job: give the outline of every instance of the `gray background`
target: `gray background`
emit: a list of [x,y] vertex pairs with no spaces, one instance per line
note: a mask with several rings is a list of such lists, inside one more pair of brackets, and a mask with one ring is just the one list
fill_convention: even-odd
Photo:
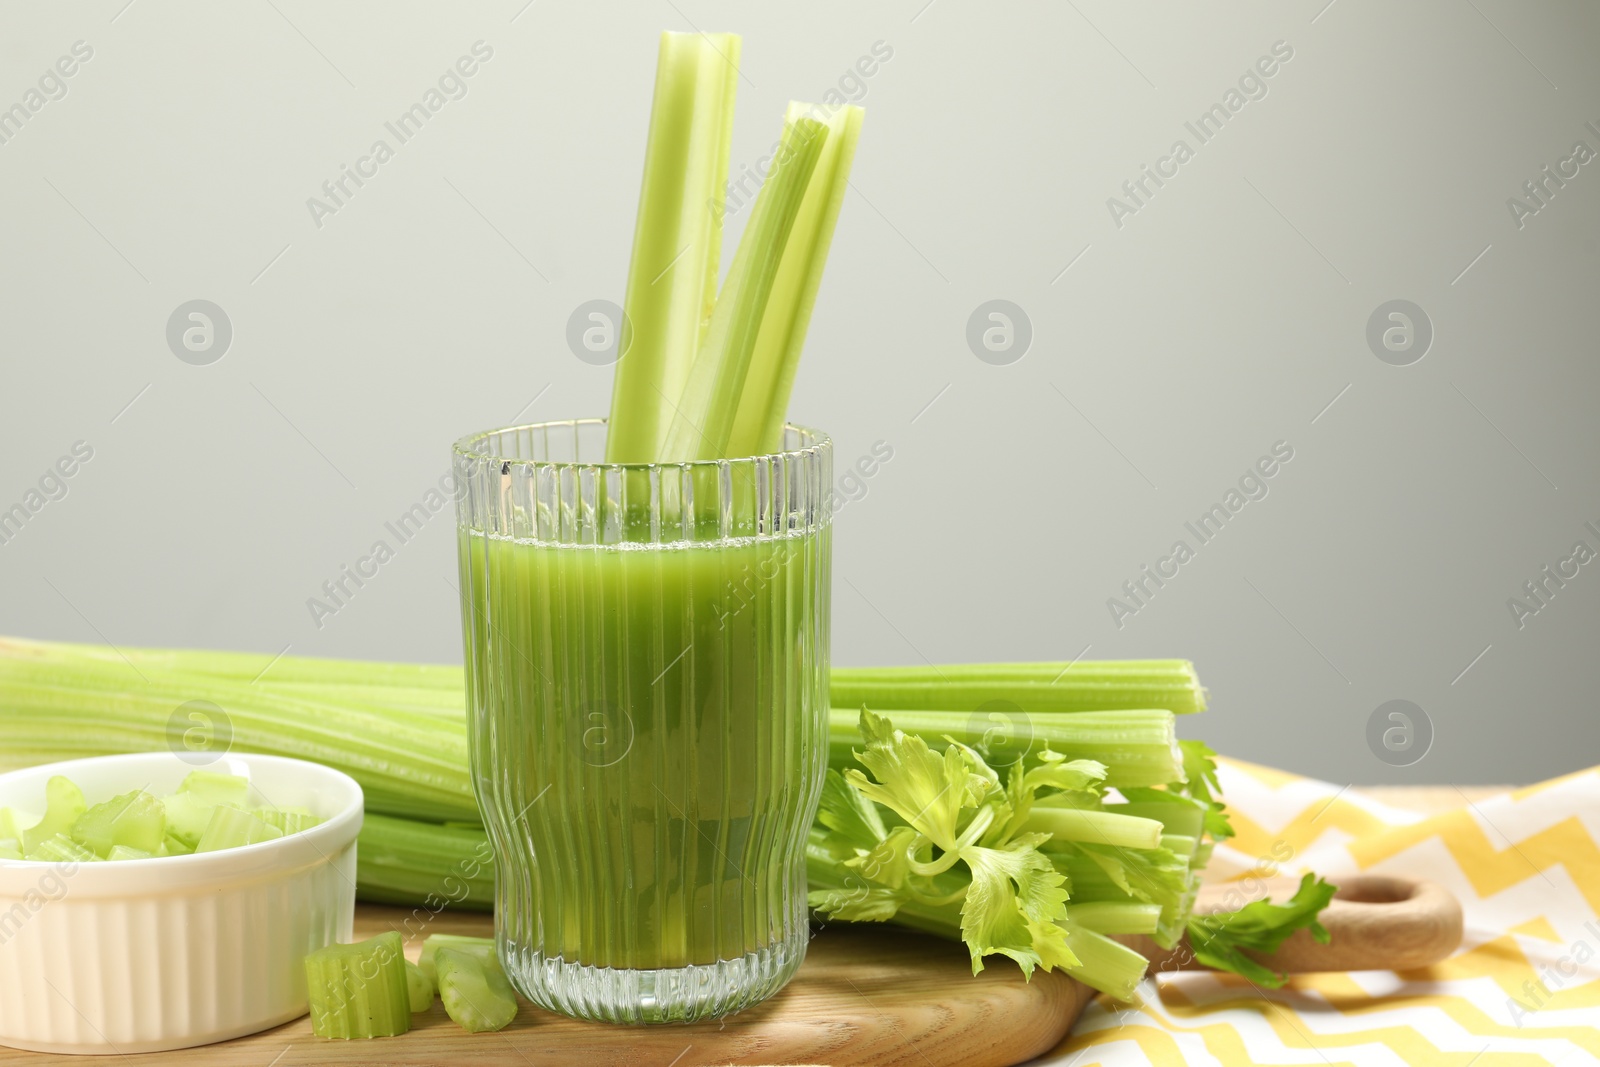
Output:
[[[1591,163],[1520,229],[1506,201],[1580,140],[1600,151],[1600,8],[1487,0],[1418,3],[982,4],[964,0],[739,5],[690,0],[616,4],[177,3],[110,0],[90,5],[8,4],[0,15],[0,106],[10,107],[79,39],[95,54],[0,151],[0,510],[18,502],[79,439],[95,454],[0,552],[0,632],[65,639],[433,661],[460,659],[452,520],[443,510],[319,630],[305,602],[437,484],[452,438],[507,421],[605,413],[612,372],[573,357],[564,336],[577,305],[623,293],[659,29],[733,29],[746,35],[733,160],[752,163],[776,138],[786,100],[820,97],[880,40],[894,55],[855,89],[869,116],[791,411],[836,436],[839,472],[881,440],[895,453],[838,516],[833,623],[838,664],[1183,656],[1199,663],[1214,709],[1183,727],[1227,753],[1344,782],[1525,782],[1588,766],[1600,757],[1594,674],[1600,565],[1590,564],[1519,630],[1506,601],[1599,524],[1594,307],[1600,248],[1600,162]],[[1120,629],[1106,604],[1281,439],[1295,458]],[[358,157],[478,39],[494,56],[337,214],[314,224],[305,201]],[[1420,763],[1395,769],[1368,750],[1368,718],[1391,699],[1412,700],[1432,719],[1434,744]],[[1420,304],[1436,333],[1422,361],[1392,367],[1367,347],[1367,318],[1392,298]],[[168,316],[194,298],[222,306],[235,334],[220,362],[189,366],[167,347]],[[1034,339],[1021,361],[991,366],[968,349],[968,316],[991,298],[1024,308]],[[1185,129],[1280,40],[1294,55],[1208,144]],[[1137,213],[1114,224],[1106,200],[1183,137],[1197,152]]]

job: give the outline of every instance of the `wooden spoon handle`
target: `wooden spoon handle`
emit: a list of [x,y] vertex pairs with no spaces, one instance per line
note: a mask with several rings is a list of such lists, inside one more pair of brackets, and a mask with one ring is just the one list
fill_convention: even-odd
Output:
[[[1317,944],[1306,931],[1298,931],[1273,954],[1256,957],[1281,973],[1380,969],[1403,970],[1426,967],[1448,957],[1460,944],[1463,927],[1462,908],[1452,895],[1435,883],[1381,875],[1352,875],[1329,880],[1338,883],[1338,894],[1319,919],[1331,935],[1328,944]],[[1207,885],[1201,891],[1195,909],[1198,914],[1232,910],[1267,896],[1280,902],[1292,895],[1299,882],[1290,878],[1276,878]],[[1186,938],[1172,949],[1162,949],[1147,938],[1118,938],[1150,957],[1152,972],[1200,968]]]

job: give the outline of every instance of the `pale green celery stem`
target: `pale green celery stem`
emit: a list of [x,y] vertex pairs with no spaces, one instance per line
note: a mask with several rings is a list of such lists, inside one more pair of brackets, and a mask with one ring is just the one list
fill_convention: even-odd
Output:
[[1119,1000],[1129,1001],[1146,972],[1148,961],[1140,953],[1110,938],[1081,926],[1067,925],[1067,946],[1080,961],[1080,966],[1067,972],[1074,978]]
[[1197,841],[1193,836],[1172,834],[1162,834],[1159,846],[1187,860],[1191,860],[1196,850]]
[[1155,849],[1161,844],[1162,824],[1155,820],[1094,810],[1063,808],[1033,808],[1023,821],[1022,832],[1046,832],[1056,840],[1081,841],[1124,848]]
[[974,712],[993,700],[1002,714],[1015,704],[1021,711],[1045,713],[1154,708],[1185,714],[1204,710],[1207,700],[1191,662],[1184,660],[1145,660],[983,664],[887,668],[834,668],[831,674],[832,703],[837,707],[866,707],[880,712],[904,709]]
[[407,930],[408,936],[425,929],[432,911],[444,907],[480,911],[494,909],[494,877],[493,854],[482,828],[445,826],[367,812],[359,837],[357,852],[357,893],[365,901],[418,906],[429,909]]
[[656,462],[664,436],[704,336],[715,300],[741,38],[732,34],[663,33],[660,44],[655,92],[621,329],[605,456],[607,463]]
[[[200,675],[236,681],[323,686],[349,685],[394,690],[440,690],[454,694],[458,705],[465,681],[461,666],[454,666],[355,661],[284,655],[204,650],[117,648],[101,645],[38,641],[13,637],[0,637],[0,673],[9,662],[44,667],[54,664],[73,670],[97,665],[137,676],[137,671]],[[413,699],[433,700],[434,693],[418,694]]]
[[1088,930],[1107,935],[1149,935],[1156,931],[1161,913],[1160,905],[1131,901],[1101,901],[1078,904],[1069,903],[1066,909],[1066,921]]
[[[860,107],[845,105],[826,117],[828,132],[781,260],[751,359],[727,452],[729,456],[759,455],[779,451],[792,388],[829,249],[846,190],[864,113]],[[786,124],[828,113],[821,105],[792,102],[786,115]]]
[[771,174],[763,185],[718,298],[709,325],[672,418],[659,459],[665,463],[729,458],[728,447],[754,348],[783,254],[816,162],[828,136],[826,126],[809,118],[787,124]]
[[[1046,747],[1071,759],[1093,759],[1107,766],[1107,786],[1150,786],[1183,780],[1184,774],[1172,712],[1158,709],[1132,709],[1119,711],[1084,712],[1060,716],[1037,714],[1015,716],[1010,728],[1027,734],[1025,749],[1029,765],[1037,761],[1037,754]],[[905,732],[922,736],[932,747],[942,748],[945,735],[979,749],[991,727],[981,716],[945,711],[896,710],[887,714],[895,727]],[[830,766],[842,769],[858,765],[853,753],[860,745],[857,709],[835,706],[829,714]]]
[[1162,823],[1167,833],[1197,838],[1203,833],[1204,812],[1198,805],[1155,802],[1130,802],[1122,804],[1106,804],[1104,810],[1121,814],[1139,816],[1156,820]]
[[[444,820],[478,821],[468,773],[464,720],[437,714],[357,707],[218,677],[131,670],[126,663],[87,660],[51,661],[0,658],[0,767],[13,768],[87,755],[159,750],[185,740],[176,730],[198,729],[197,738],[227,739],[235,750],[290,756],[321,762],[351,774],[363,786],[369,810]],[[171,724],[174,711],[180,712],[177,728]]]

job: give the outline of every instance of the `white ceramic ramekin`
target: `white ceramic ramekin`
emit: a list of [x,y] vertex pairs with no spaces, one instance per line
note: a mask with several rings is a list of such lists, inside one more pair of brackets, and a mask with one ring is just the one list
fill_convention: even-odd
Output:
[[[357,837],[362,821],[362,790],[350,776],[311,762],[245,753],[223,757],[206,769],[248,776],[258,803],[307,808],[326,821],[306,832],[240,848],[196,855],[101,863],[51,864],[0,860],[0,1045],[45,1052],[106,1054],[151,1052],[194,1046],[253,1033],[299,1017],[308,1010],[302,958],[325,944],[350,940],[354,905]],[[0,775],[0,805],[42,812],[46,780],[59,773],[78,783],[90,805],[136,788],[167,796],[194,767],[171,752],[83,758]]]

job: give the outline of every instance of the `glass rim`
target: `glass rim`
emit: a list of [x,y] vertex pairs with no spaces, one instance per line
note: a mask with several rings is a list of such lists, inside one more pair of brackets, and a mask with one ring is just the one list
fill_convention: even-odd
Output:
[[602,461],[543,460],[495,454],[492,450],[477,447],[490,438],[500,435],[557,428],[577,429],[581,425],[608,425],[607,417],[584,417],[551,420],[500,427],[465,435],[452,444],[452,453],[465,459],[523,467],[563,469],[620,470],[720,469],[731,464],[790,459],[804,461],[832,451],[832,440],[827,434],[804,425],[786,422],[783,429],[795,431],[812,442],[804,447],[735,458],[663,462],[640,462],[610,463]]

